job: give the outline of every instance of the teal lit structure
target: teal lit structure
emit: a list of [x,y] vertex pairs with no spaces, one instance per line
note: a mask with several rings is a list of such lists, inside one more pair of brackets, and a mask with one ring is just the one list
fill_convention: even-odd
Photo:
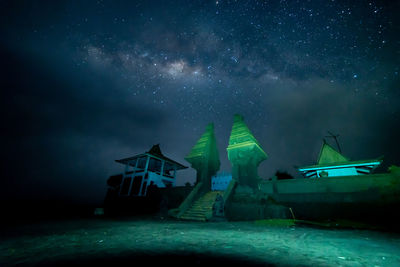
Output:
[[261,147],[259,143],[250,131],[244,121],[241,115],[236,114],[234,117],[234,121],[229,140],[229,144],[227,148],[228,158],[232,165],[232,176],[240,185],[247,186],[256,189],[258,186],[259,179],[257,169],[261,162],[267,159],[267,155]]
[[254,193],[258,190],[258,184],[260,180],[258,176],[257,169],[260,163],[268,157],[244,122],[243,117],[239,115],[235,115],[229,142],[227,149],[228,157],[232,165],[233,173],[231,178],[229,174],[224,178],[223,185],[217,185],[218,181],[216,174],[220,166],[219,155],[216,144],[213,124],[207,125],[205,132],[197,142],[190,152],[185,158],[197,172],[197,179],[196,186],[183,202],[178,209],[171,210],[170,215],[179,219],[206,221],[215,219],[213,216],[213,208],[216,204],[217,197],[219,205],[223,204],[228,205],[237,187],[247,188]]
[[211,186],[211,177],[216,174],[220,167],[219,153],[218,152],[214,130],[214,125],[211,123],[207,125],[206,130],[197,142],[190,152],[184,159],[190,163],[191,163],[191,167],[197,171],[196,184],[201,183],[205,191],[209,190]]
[[365,160],[355,161],[351,161],[333,148],[333,147],[328,144],[324,141],[324,142],[320,150],[317,163],[316,165],[302,167],[298,168],[298,169],[305,178],[335,177],[340,176],[345,176],[364,175],[369,174],[377,167],[381,164],[382,160],[380,159]]
[[[227,220],[289,219],[312,220],[334,220],[338,218],[376,223],[391,222],[391,211],[400,204],[400,168],[392,167],[389,173],[371,174],[375,168],[381,164],[381,159],[353,161],[344,156],[324,141],[316,164],[298,168],[304,178],[285,179],[281,180],[275,176],[268,179],[260,179],[257,172],[258,166],[269,157],[245,123],[243,117],[235,114],[226,154],[232,166],[232,177],[228,186],[224,186],[218,194],[223,197],[224,215]],[[198,183],[179,208],[171,211],[170,215],[178,219],[187,220],[209,221],[213,219],[211,208],[215,203],[216,196],[209,182],[212,173],[216,173],[219,166],[219,161],[214,147],[215,139],[212,126],[208,126],[206,131],[186,158],[198,172]]]
[[187,167],[163,155],[158,144],[152,147],[149,151],[132,157],[117,160],[115,161],[122,164],[125,166],[125,170],[122,175],[122,181],[118,193],[120,197],[141,196],[146,196],[148,186],[152,183],[158,187],[163,188],[169,186],[175,186],[176,182],[176,174],[178,170],[186,169]]
[[[382,162],[382,158],[354,161],[347,158],[324,141],[320,150],[316,164],[298,168],[304,178],[280,179],[276,176],[262,180],[258,175],[258,166],[269,157],[245,123],[242,116],[235,114],[227,148],[227,155],[232,167],[232,174],[218,174],[220,162],[214,130],[214,125],[210,123],[185,158],[197,172],[195,186],[188,188],[168,211],[170,216],[180,220],[202,221],[227,220],[291,219],[304,220],[330,220],[341,219],[380,223],[385,220],[390,224],[395,222],[391,214],[400,206],[400,167],[392,166],[387,173],[372,173]],[[121,199],[130,199],[125,196],[146,196],[146,188],[151,181],[159,187],[165,187],[168,183],[175,184],[169,175],[173,169],[174,179],[176,171],[186,167],[163,156],[157,145],[148,152],[134,157],[116,161],[126,165],[126,170],[123,175],[109,179],[110,193],[118,191],[118,197],[115,206],[121,206]],[[153,159],[160,160],[159,168],[154,169]],[[221,212],[219,217],[215,215],[216,205]],[[166,175],[165,170],[171,171]],[[168,196],[171,204],[172,197]]]
[[196,184],[191,192],[177,209],[170,210],[169,215],[176,218],[186,220],[206,221],[211,219],[213,215],[212,207],[218,194],[223,196],[223,192],[219,191],[211,191],[211,181],[213,176],[215,176],[220,167],[219,153],[218,152],[214,130],[214,125],[211,123],[206,126],[205,131],[185,158],[197,172]]

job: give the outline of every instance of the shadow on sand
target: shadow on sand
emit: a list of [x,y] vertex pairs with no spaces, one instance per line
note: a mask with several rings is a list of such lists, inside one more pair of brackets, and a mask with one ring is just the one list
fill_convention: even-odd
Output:
[[225,266],[275,266],[275,265],[263,262],[258,262],[232,257],[189,253],[175,254],[160,254],[128,253],[124,254],[112,255],[107,255],[74,257],[73,259],[60,258],[48,260],[41,262],[34,266],[138,266],[142,265],[147,266]]

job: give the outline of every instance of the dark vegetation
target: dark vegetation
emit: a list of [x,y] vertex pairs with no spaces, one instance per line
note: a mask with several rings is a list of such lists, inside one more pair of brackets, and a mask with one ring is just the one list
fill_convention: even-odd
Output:
[[278,170],[275,174],[275,175],[277,178],[277,180],[292,179],[294,179],[294,177],[287,172],[286,171],[282,171]]
[[182,187],[173,187],[169,185],[165,188],[159,188],[153,184],[148,185],[146,196],[142,197],[128,196],[130,197],[120,197],[118,194],[122,180],[122,175],[115,175],[108,178],[107,185],[109,186],[104,203],[104,211],[106,216],[144,215],[155,214],[161,217],[167,217],[169,209],[177,208],[183,201],[188,194],[189,194],[193,187],[188,183]]

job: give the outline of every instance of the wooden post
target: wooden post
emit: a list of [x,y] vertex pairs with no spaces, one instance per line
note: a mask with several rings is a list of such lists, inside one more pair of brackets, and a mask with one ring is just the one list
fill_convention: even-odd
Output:
[[[123,187],[124,181],[127,177],[127,173],[129,170],[129,160],[125,166],[125,171],[124,171],[122,179],[121,184],[118,195],[121,195],[122,187]],[[129,190],[128,193],[129,195]]]
[[133,182],[135,178],[135,175],[138,163],[138,161],[140,160],[136,159],[135,167],[133,168],[132,177],[131,183],[129,188],[128,195],[132,194],[131,193]]
[[161,169],[160,172],[161,170],[160,175],[163,176],[164,176],[164,170],[165,160],[161,160],[162,164],[161,165]]
[[176,179],[177,167],[178,166],[174,165],[174,170],[173,181],[173,185],[174,187],[176,183]]
[[147,171],[148,173],[148,167],[150,158],[151,157],[147,156],[146,164],[145,167],[143,177],[139,191],[139,194],[137,195],[141,196],[142,194],[143,183],[145,182]]

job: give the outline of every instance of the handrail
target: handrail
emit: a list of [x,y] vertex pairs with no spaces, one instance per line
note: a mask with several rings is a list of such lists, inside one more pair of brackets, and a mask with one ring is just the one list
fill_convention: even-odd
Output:
[[177,216],[178,218],[183,215],[183,214],[190,206],[199,192],[203,185],[203,183],[201,182],[199,182],[186,198],[179,207],[178,210],[179,210]]
[[224,192],[223,197],[225,205],[229,199],[229,198],[233,192],[233,190],[235,187],[237,183],[238,182],[234,179],[232,179],[229,184],[227,188]]

